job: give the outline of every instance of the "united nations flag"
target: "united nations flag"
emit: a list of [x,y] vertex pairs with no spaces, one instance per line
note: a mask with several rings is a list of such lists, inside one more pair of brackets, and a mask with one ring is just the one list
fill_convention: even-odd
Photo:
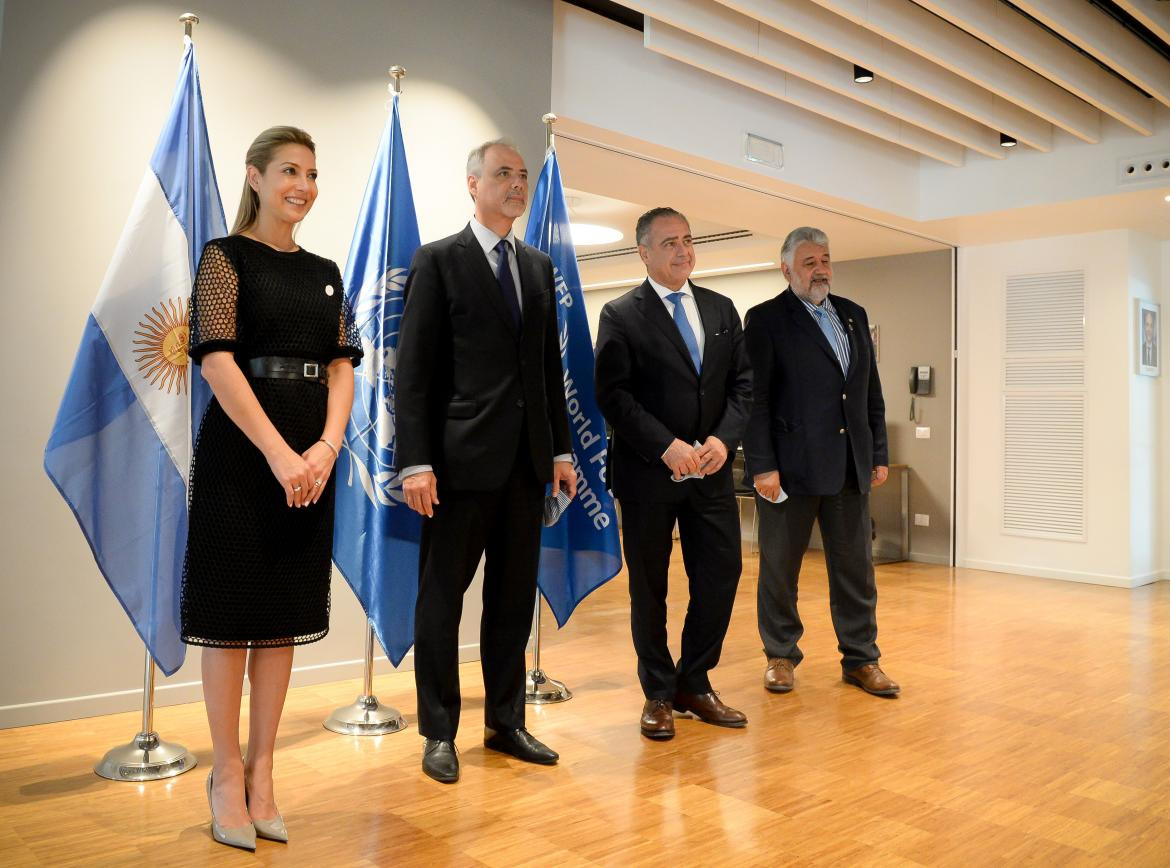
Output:
[[365,356],[354,372],[355,392],[352,413],[337,468],[336,509],[333,556],[335,563],[359,599],[388,658],[397,667],[413,643],[421,517],[405,505],[397,463],[395,417],[395,357],[404,302],[404,286],[410,263],[420,241],[395,94],[364,196],[345,271],[346,290],[361,336]]

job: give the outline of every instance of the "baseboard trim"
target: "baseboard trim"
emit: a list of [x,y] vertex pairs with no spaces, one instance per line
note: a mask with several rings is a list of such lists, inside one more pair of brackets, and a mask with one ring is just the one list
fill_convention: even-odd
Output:
[[908,558],[909,561],[934,565],[949,566],[950,562],[949,555],[939,555],[935,554],[910,551]]
[[994,562],[975,559],[963,559],[959,565],[966,568],[976,569],[1072,582],[1092,584],[1130,589],[1151,583],[1158,580],[1159,573],[1155,572],[1134,576],[1113,575],[1046,568],[1029,565]]
[[[32,725],[140,710],[142,706],[142,687],[99,694],[57,698],[27,703],[0,706],[0,729]],[[343,660],[293,667],[290,687],[296,687],[361,678],[364,673],[364,658]],[[155,708],[202,701],[201,681],[188,681],[169,683],[162,681],[155,688]],[[375,657],[374,675],[413,669],[413,652],[409,652],[396,670],[385,657]],[[478,642],[459,647],[459,662],[479,660]],[[245,677],[244,692],[248,693],[249,685]],[[322,709],[323,720],[331,709]],[[128,742],[135,733],[127,733]]]

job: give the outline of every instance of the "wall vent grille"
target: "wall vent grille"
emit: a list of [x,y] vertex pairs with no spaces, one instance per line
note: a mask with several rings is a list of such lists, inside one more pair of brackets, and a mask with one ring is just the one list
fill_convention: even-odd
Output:
[[1083,542],[1086,538],[1086,486],[1085,431],[1086,427],[1085,296],[1083,270],[1007,276],[1005,297],[1004,424],[1002,524],[1005,534]]
[[1085,299],[1083,270],[1008,276],[1006,286],[1006,352],[1036,355],[1047,353],[1082,353],[1085,345]]

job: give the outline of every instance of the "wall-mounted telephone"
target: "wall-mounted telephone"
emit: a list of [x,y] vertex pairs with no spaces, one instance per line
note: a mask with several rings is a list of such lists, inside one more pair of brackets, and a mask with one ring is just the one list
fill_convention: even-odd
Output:
[[932,367],[928,366],[915,366],[911,368],[909,386],[911,395],[921,395],[928,396],[932,394],[933,388],[933,374]]
[[910,421],[917,423],[916,402],[917,395],[930,396],[933,392],[933,371],[931,366],[913,366],[910,371],[909,388],[911,396],[910,411]]

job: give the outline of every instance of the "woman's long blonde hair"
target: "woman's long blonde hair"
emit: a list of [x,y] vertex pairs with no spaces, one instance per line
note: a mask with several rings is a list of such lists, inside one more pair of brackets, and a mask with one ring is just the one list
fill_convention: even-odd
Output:
[[[302,129],[290,126],[275,126],[261,132],[252,143],[248,150],[245,161],[245,166],[255,166],[262,174],[274,158],[276,150],[285,144],[297,144],[305,147],[315,154],[315,145],[310,135]],[[242,194],[235,221],[231,231],[232,235],[240,234],[248,229],[256,222],[259,209],[259,200],[256,191],[251,188],[246,174],[244,181]]]

